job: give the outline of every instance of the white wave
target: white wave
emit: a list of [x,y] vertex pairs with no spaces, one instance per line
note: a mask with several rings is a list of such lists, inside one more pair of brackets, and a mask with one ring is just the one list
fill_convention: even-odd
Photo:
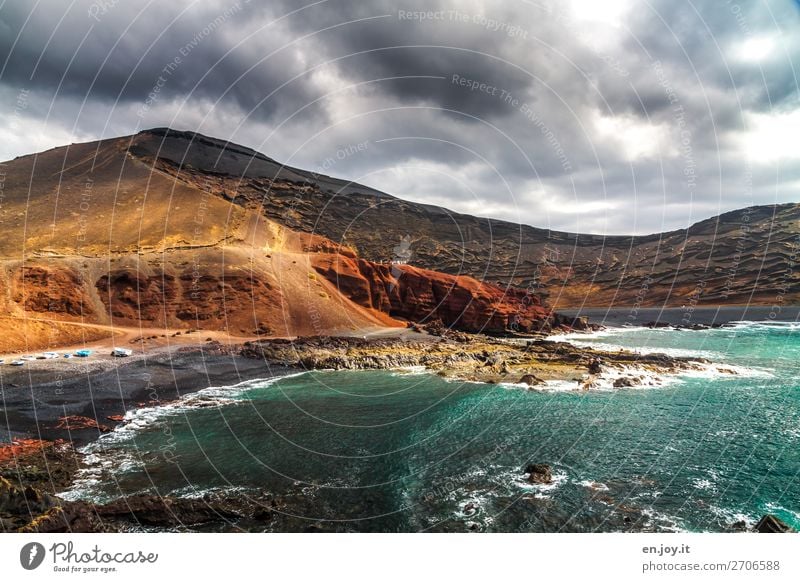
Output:
[[406,366],[408,367],[394,368],[390,375],[392,377],[400,377],[409,376],[424,375],[432,373],[426,366]]
[[577,483],[582,486],[590,489],[594,491],[610,491],[609,487],[605,484],[601,482],[598,482],[590,480],[584,480]]
[[800,512],[786,508],[773,502],[769,502],[765,504],[765,507],[769,513],[777,514],[778,515],[783,514],[791,516],[794,521],[800,523]]
[[755,519],[751,516],[736,510],[728,508],[724,508],[711,504],[709,507],[710,512],[720,518],[721,522],[727,525],[731,525],[738,522],[745,522],[745,529],[750,529],[757,523],[757,519]]
[[560,471],[554,471],[552,474],[552,479],[550,483],[531,483],[524,475],[522,476],[515,472],[513,481],[517,487],[526,491],[531,491],[537,493],[537,497],[546,499],[551,497],[552,493],[564,484],[568,482],[568,476],[566,472]]
[[623,389],[649,389],[666,387],[681,383],[690,378],[719,379],[758,378],[774,378],[769,370],[725,364],[703,363],[697,362],[690,368],[673,371],[653,371],[643,367],[632,365],[604,366],[602,373],[592,376],[585,374],[579,381],[571,380],[548,380],[540,384],[531,386],[524,383],[504,382],[497,385],[506,389],[546,392],[605,391],[613,391]]
[[70,501],[86,499],[98,502],[109,501],[113,497],[102,493],[101,485],[106,482],[109,475],[117,476],[129,471],[144,467],[143,461],[135,456],[133,451],[114,450],[107,452],[89,452],[83,459],[85,467],[78,471],[69,489],[58,494],[60,498]]
[[[667,386],[680,381],[681,372],[655,372],[638,366],[619,365],[614,367],[605,366],[602,373],[594,376],[585,373],[580,380],[547,380],[540,384],[531,386],[524,383],[503,382],[498,385],[506,389],[520,389],[544,392],[568,392],[588,390],[595,391],[613,391],[621,388],[636,389],[647,389]],[[631,386],[615,386],[615,382],[622,379],[629,379]]]
[[715,483],[708,479],[695,478],[692,482],[692,486],[696,489],[701,490],[716,491],[716,487]]
[[564,392],[580,390],[580,382],[565,380],[546,380],[542,384],[530,385],[523,383],[503,382],[496,385],[506,389],[517,389],[546,392]]
[[723,354],[716,352],[704,350],[671,347],[649,346],[630,346],[611,343],[584,341],[577,338],[575,339],[555,340],[558,341],[563,341],[577,347],[587,348],[610,352],[619,351],[624,351],[641,355],[663,354],[668,356],[675,357],[706,359],[723,359]]
[[732,321],[725,324],[722,329],[730,330],[753,329],[760,329],[793,330],[800,329],[800,322],[794,321],[783,321],[765,320],[761,321],[743,320],[738,321]]
[[219,494],[226,495],[230,495],[235,494],[240,497],[244,497],[253,493],[253,490],[240,486],[227,486],[200,488],[191,485],[171,491],[168,495],[188,499],[202,499],[208,495],[215,495]]
[[762,368],[741,366],[730,364],[702,363],[696,363],[694,369],[689,369],[681,371],[679,375],[686,378],[703,378],[714,379],[729,378],[733,379],[738,378],[773,378],[775,377],[771,370]]
[[309,372],[304,371],[296,373],[273,378],[249,380],[229,386],[209,387],[183,396],[174,401],[147,407],[130,410],[125,414],[123,422],[112,431],[102,435],[95,441],[83,448],[81,452],[90,452],[103,449],[106,444],[124,442],[132,439],[137,433],[163,418],[174,416],[194,409],[218,407],[241,402],[237,397],[249,390],[266,387],[281,380],[299,376]]
[[[588,339],[593,339],[611,337],[635,332],[654,331],[650,328],[634,326],[627,326],[625,327],[606,327],[602,329],[592,331],[584,332],[556,333],[546,337],[547,340],[559,342],[584,341]],[[661,329],[673,329],[671,328],[658,328]]]
[[[592,385],[589,389],[609,390],[613,390],[621,388],[632,389],[644,389],[664,387],[679,382],[679,374],[673,373],[654,372],[643,367],[622,365],[615,367],[604,367],[603,372],[592,380]],[[629,380],[632,386],[613,386],[619,380]]]
[[648,521],[645,525],[656,526],[661,530],[676,533],[687,533],[690,531],[686,527],[682,525],[679,519],[674,517],[657,511],[651,507],[644,507],[641,511]]
[[160,405],[130,410],[125,415],[122,423],[110,432],[104,434],[79,450],[85,455],[83,460],[85,465],[76,475],[70,488],[58,495],[67,500],[87,499],[100,500],[106,499],[100,492],[100,483],[108,483],[112,476],[144,467],[143,459],[135,457],[136,452],[143,453],[143,451],[127,451],[116,446],[121,443],[131,441],[137,433],[165,418],[181,414],[193,409],[211,407],[217,407],[239,402],[235,397],[249,390],[269,386],[277,381],[302,375],[308,372],[302,372],[271,378],[250,380],[228,386],[210,387],[181,397],[175,401]]

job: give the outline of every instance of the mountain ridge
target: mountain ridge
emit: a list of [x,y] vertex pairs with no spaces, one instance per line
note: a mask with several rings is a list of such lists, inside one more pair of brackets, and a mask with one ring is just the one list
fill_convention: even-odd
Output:
[[0,241],[0,303],[15,318],[30,316],[128,326],[220,329],[243,335],[313,335],[436,320],[470,331],[505,332],[521,323],[522,332],[563,324],[550,311],[580,307],[660,307],[750,303],[770,305],[800,301],[800,275],[793,269],[800,241],[800,204],[764,205],[731,211],[674,231],[648,235],[603,235],[569,233],[457,213],[432,205],[407,201],[356,183],[283,165],[255,150],[195,133],[156,128],[133,135],[65,146],[0,163],[5,178],[0,221],[5,236]]
[[[186,134],[150,131],[127,137],[65,146],[0,164],[5,179],[0,220],[5,235],[0,241],[0,304],[8,316],[0,324],[0,352],[56,345],[76,335],[67,331],[69,324],[91,324],[108,328],[222,331],[240,337],[286,337],[359,333],[364,330],[432,323],[469,331],[506,332],[512,324],[524,330],[548,329],[561,321],[545,309],[537,296],[470,278],[404,264],[382,264],[359,257],[349,247],[317,233],[294,230],[230,190],[230,167],[242,172],[242,179],[258,183],[265,172],[274,172],[282,182],[297,177],[264,156],[254,160],[250,150],[226,147],[218,140],[204,140],[188,150]],[[36,333],[11,334],[23,323]],[[42,331],[42,319],[56,322]],[[375,196],[359,187],[359,196]],[[332,178],[323,185],[341,185]],[[211,173],[198,166],[216,168]]]
[[[297,231],[320,234],[332,240],[358,247],[360,256],[376,262],[392,261],[395,247],[408,238],[411,264],[451,274],[463,274],[498,283],[536,289],[557,309],[584,306],[682,306],[688,302],[704,304],[770,303],[779,291],[770,286],[790,270],[792,251],[787,251],[786,244],[796,245],[796,220],[800,219],[800,206],[793,203],[754,206],[703,219],[686,228],[645,235],[606,235],[571,233],[454,212],[434,205],[411,202],[350,182],[345,190],[336,191],[314,173],[294,169],[301,179],[289,180],[279,172],[254,178],[246,175],[217,176],[218,184],[237,205],[257,207],[262,214]],[[163,168],[179,180],[192,182],[193,174],[172,161],[173,166]],[[786,294],[793,300],[800,300],[800,285],[790,272]],[[169,160],[150,150],[150,163],[167,165]],[[187,152],[193,151],[190,131],[181,147]],[[771,244],[776,256],[766,259]],[[157,135],[169,135],[173,132],[161,129]]]

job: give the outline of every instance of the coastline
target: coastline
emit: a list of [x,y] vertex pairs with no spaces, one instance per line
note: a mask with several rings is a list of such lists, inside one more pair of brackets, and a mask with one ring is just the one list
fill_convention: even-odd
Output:
[[87,465],[82,448],[125,423],[125,413],[147,407],[168,405],[205,388],[288,374],[291,370],[266,366],[262,363],[240,356],[238,344],[213,342],[162,347],[124,359],[100,358],[83,362],[52,360],[37,361],[35,368],[3,370],[2,383],[4,421],[0,439],[0,532],[58,532],[135,531],[144,526],[167,528],[183,524],[211,522],[232,515],[241,502],[235,499],[216,502],[143,496],[121,499],[105,505],[63,500],[59,495],[73,486],[76,478]]
[[[288,375],[312,369],[383,370],[418,367],[449,380],[507,385],[530,390],[605,390],[649,385],[651,378],[703,371],[712,363],[696,358],[591,349],[548,338],[498,338],[440,331],[441,335],[407,331],[356,337],[345,336],[255,340],[226,345],[213,342],[157,350],[130,360],[115,360],[58,382],[44,381],[53,370],[41,369],[37,375],[18,371],[16,378],[32,381],[6,398],[6,414],[12,437],[33,439],[26,451],[16,457],[17,475],[3,471],[5,489],[10,491],[33,487],[48,499],[51,507],[21,525],[22,531],[95,531],[101,526],[116,532],[145,522],[156,528],[190,524],[219,523],[220,515],[251,515],[261,503],[229,496],[196,499],[138,496],[97,506],[81,501],[66,501],[54,496],[70,488],[85,465],[78,449],[125,422],[125,411],[171,404],[183,397],[209,387],[229,386],[249,380]],[[59,426],[57,421],[65,415],[97,421],[83,426]],[[100,516],[101,524],[86,517],[90,511]],[[20,530],[20,520],[12,528]]]
[[[107,358],[101,359],[36,361],[37,366],[15,369],[5,368],[2,373],[4,408],[4,431],[0,432],[0,443],[7,443],[16,438],[62,439],[79,447],[122,423],[121,417],[128,411],[144,406],[155,406],[168,403],[188,394],[208,387],[239,382],[283,372],[279,369],[272,369],[238,354],[238,346],[210,343],[164,348],[122,359]],[[95,422],[81,423],[80,418]],[[62,421],[66,417],[74,422]]]

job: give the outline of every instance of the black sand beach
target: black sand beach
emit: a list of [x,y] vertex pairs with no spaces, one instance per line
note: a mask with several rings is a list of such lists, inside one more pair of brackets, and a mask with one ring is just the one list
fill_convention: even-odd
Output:
[[[258,360],[237,356],[238,349],[212,343],[203,345],[182,347],[172,350],[161,350],[128,358],[112,358],[103,354],[84,359],[37,360],[18,368],[0,365],[0,394],[2,398],[2,414],[0,418],[0,444],[21,438],[50,440],[62,439],[78,446],[93,440],[119,423],[119,418],[132,408],[165,404],[183,395],[212,386],[227,385],[259,377],[278,375],[286,371]],[[63,423],[63,417],[82,417],[95,421],[99,426],[80,427],[80,422]]]

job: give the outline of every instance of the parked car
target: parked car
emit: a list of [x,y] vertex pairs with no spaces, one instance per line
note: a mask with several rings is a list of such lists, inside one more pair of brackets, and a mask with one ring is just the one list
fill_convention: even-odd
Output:
[[10,365],[15,366],[23,366],[25,363],[26,362],[20,359],[21,360],[15,360],[10,363]]
[[77,350],[74,354],[75,356],[80,357],[87,357],[91,355],[92,351],[88,349],[80,349],[82,350]]
[[133,351],[129,349],[118,347],[112,349],[111,355],[115,357],[128,357],[132,355]]
[[43,352],[39,357],[39,359],[54,359],[59,357],[59,354],[55,352]]

